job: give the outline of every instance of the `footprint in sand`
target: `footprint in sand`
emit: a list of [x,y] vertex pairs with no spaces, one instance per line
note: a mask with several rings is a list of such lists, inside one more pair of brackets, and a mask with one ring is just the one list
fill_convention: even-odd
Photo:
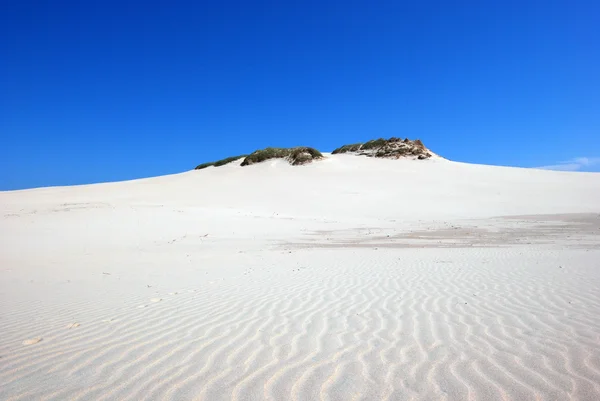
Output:
[[31,345],[39,343],[41,340],[42,342],[42,337],[35,337],[37,338],[28,339],[23,341],[22,344],[25,345]]
[[75,328],[80,326],[80,324],[78,323],[73,323],[69,325],[66,327],[69,329]]
[[113,318],[110,318],[112,319],[106,319],[102,320],[102,322],[111,323],[117,319]]

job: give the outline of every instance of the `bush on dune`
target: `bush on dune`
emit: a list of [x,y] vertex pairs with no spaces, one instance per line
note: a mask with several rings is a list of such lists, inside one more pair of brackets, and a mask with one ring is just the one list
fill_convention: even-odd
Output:
[[269,148],[258,150],[247,156],[241,164],[241,166],[246,166],[262,162],[270,159],[285,158],[294,166],[306,164],[318,159],[323,158],[323,155],[317,150],[313,148],[307,147],[283,148],[277,148],[269,147]]
[[389,139],[380,138],[363,143],[345,145],[336,149],[331,154],[335,154],[352,153],[369,157],[388,158],[415,157],[422,160],[432,156],[430,152],[425,147],[421,140],[417,139],[412,141],[406,137],[403,141],[401,138],[393,137]]
[[214,162],[210,162],[201,164],[196,167],[195,170],[205,169],[205,168],[213,166],[216,167],[222,166],[224,165],[246,157],[246,155],[241,155],[239,156],[230,157]]

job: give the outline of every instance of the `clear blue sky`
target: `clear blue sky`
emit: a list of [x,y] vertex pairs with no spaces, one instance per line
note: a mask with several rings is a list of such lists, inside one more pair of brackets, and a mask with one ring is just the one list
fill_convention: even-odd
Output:
[[113,181],[185,171],[202,162],[272,146],[308,145],[327,152],[342,144],[389,136],[420,138],[434,151],[456,161],[529,167],[555,165],[567,169],[600,170],[600,1],[392,1],[214,2],[48,1],[4,1],[0,15],[0,189]]

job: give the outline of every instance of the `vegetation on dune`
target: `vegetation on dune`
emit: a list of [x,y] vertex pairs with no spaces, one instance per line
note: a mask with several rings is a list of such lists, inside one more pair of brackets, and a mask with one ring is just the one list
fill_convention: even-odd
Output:
[[313,148],[307,147],[283,148],[277,148],[269,147],[269,148],[258,150],[247,156],[242,163],[241,166],[246,166],[262,162],[266,160],[278,158],[285,158],[293,165],[302,165],[317,159],[323,158],[323,155],[317,150]]
[[313,160],[324,158],[321,152],[313,148],[307,147],[297,147],[290,149],[290,154],[289,159],[292,165],[299,165],[304,164]]
[[[353,153],[370,157],[387,158],[414,157],[420,159],[426,159],[431,157],[432,155],[419,139],[412,141],[407,138],[403,139],[395,137],[388,139],[381,138],[362,143],[349,144],[333,150],[332,154]],[[218,167],[235,161],[244,158],[240,166],[246,166],[262,162],[271,159],[284,158],[293,166],[303,165],[324,157],[318,150],[310,147],[277,148],[273,147],[258,150],[248,155],[244,155],[226,158],[215,162],[201,164],[196,167],[197,170],[203,169],[212,166]]]
[[341,147],[334,150],[333,150],[332,154],[338,154],[340,153],[355,152],[361,149],[362,143],[359,143],[355,144],[344,145]]
[[399,138],[393,137],[389,139],[380,138],[363,143],[345,145],[336,149],[331,154],[354,153],[371,157],[386,158],[397,158],[407,156],[416,156],[420,159],[425,159],[431,157],[431,153],[429,153],[423,144],[419,139],[412,141],[407,138],[403,140]]
[[244,166],[262,162],[269,159],[278,158],[283,158],[289,155],[289,149],[269,147],[264,149],[258,150],[254,152],[247,156],[243,161],[241,165]]
[[245,155],[230,157],[214,162],[204,163],[199,165],[194,169],[199,170],[204,169],[211,166],[218,167],[235,161],[244,158],[240,166],[246,166],[262,162],[266,160],[278,158],[285,158],[292,165],[296,166],[306,164],[324,157],[318,150],[308,147],[280,148],[269,147],[269,148],[258,150],[249,155]]
[[357,152],[363,150],[370,150],[380,148],[386,145],[388,141],[382,138],[380,138],[375,140],[371,140],[365,143],[360,143],[345,145],[332,151],[332,154],[336,154],[352,152]]
[[218,167],[232,162],[246,157],[248,155],[241,155],[239,156],[230,157],[214,162],[205,163],[198,165],[195,169],[197,170],[204,169],[211,166]]
[[376,149],[380,148],[384,146],[388,143],[388,141],[382,138],[380,138],[375,140],[371,140],[365,143],[361,146],[361,150],[365,150]]

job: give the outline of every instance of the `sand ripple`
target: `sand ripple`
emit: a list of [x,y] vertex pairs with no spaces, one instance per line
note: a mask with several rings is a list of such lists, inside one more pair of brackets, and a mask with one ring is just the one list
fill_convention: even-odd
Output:
[[137,400],[141,399],[216,400],[400,400],[467,400],[600,399],[600,282],[596,271],[589,266],[589,252],[572,250],[556,253],[515,248],[505,249],[430,249],[426,252],[404,249],[382,252],[374,250],[309,250],[298,252],[278,269],[254,272],[247,280],[223,280],[193,288],[167,292],[154,298],[125,298],[123,307],[117,315],[84,302],[68,306],[88,315],[87,320],[40,323],[31,318],[35,305],[23,304],[3,315],[3,337],[0,347],[0,398],[7,400]]

